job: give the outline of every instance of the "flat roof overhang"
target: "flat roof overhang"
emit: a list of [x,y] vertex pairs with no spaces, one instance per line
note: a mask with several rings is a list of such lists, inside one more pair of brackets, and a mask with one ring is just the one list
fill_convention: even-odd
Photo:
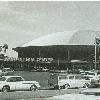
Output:
[[[12,48],[13,50],[17,52],[21,50],[27,50],[27,49],[31,50],[32,48],[33,50],[37,49],[35,50],[40,49],[44,49],[44,50],[48,48],[49,49],[61,49],[62,50],[67,49],[71,50],[69,49],[76,49],[74,50],[79,49],[77,50],[83,49],[81,50],[87,49],[94,50],[95,45],[53,45],[49,46],[32,46],[24,47],[20,47]],[[97,47],[100,48],[100,46]]]

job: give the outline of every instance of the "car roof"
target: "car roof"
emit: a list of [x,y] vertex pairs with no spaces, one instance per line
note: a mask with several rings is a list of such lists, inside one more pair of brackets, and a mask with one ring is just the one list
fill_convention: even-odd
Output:
[[64,76],[83,76],[80,74],[69,74],[65,73],[67,74],[50,74],[53,75]]
[[5,69],[11,69],[9,68],[2,68]]
[[80,74],[68,74],[68,76],[83,76]]
[[1,76],[6,78],[15,77],[22,77],[20,76]]
[[59,75],[57,76],[64,75],[68,75],[68,73],[53,73],[50,75]]

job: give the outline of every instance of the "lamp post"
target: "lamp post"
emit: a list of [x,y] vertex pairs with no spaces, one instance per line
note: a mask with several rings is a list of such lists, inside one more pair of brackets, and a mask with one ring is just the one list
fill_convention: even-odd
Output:
[[96,68],[96,40],[95,42],[95,70]]

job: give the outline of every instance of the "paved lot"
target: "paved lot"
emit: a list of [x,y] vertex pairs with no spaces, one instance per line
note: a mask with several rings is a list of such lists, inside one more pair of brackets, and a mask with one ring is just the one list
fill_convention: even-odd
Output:
[[65,95],[56,96],[49,98],[45,99],[47,100],[100,100],[100,96],[89,95],[79,94],[67,94]]
[[[31,80],[29,81],[34,80],[35,80],[39,82],[41,86],[41,88],[39,90],[35,91],[15,91],[6,93],[0,92],[0,100],[47,100],[49,98],[51,100],[58,100],[50,97],[54,97],[56,96],[58,97],[55,98],[60,98],[60,97],[57,96],[62,95],[66,94],[68,95],[65,95],[65,97],[69,95],[70,94],[74,96],[76,95],[80,95],[78,94],[83,90],[85,89],[80,88],[82,89],[63,89],[59,91],[60,90],[56,90],[49,88],[47,84],[48,84],[47,81],[50,75],[50,73],[48,72],[36,72],[20,71],[16,71],[15,70],[14,75],[20,75],[26,79],[27,80]],[[61,100],[65,100],[67,99],[63,99]],[[99,98],[98,100],[100,100]]]
[[77,94],[82,90],[80,89],[69,89],[65,90],[65,89],[60,91],[58,90],[44,90],[30,91],[23,91],[11,92],[5,93],[1,92],[0,95],[0,100],[31,100],[32,99],[33,100],[34,97],[34,100],[45,100],[45,99],[50,97],[60,95],[58,94],[62,95],[67,93],[68,94],[72,93],[73,94]]
[[0,95],[0,100],[66,100],[67,97],[68,99],[69,100],[89,100],[87,99],[92,100],[100,100],[100,96],[87,95],[79,94],[83,89],[64,89],[60,91],[58,90],[44,90],[30,91],[16,91],[5,93],[1,92]]

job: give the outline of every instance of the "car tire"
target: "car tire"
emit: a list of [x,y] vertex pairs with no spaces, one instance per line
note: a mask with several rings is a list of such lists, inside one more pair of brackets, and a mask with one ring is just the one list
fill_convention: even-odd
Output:
[[89,83],[85,83],[83,86],[83,88],[89,88],[90,84],[89,86]]
[[65,84],[64,87],[64,89],[67,89],[71,86],[69,84]]
[[8,86],[4,86],[2,89],[3,92],[9,92],[10,91],[10,87]]
[[37,86],[36,85],[32,85],[30,88],[30,91],[36,91],[37,90]]

